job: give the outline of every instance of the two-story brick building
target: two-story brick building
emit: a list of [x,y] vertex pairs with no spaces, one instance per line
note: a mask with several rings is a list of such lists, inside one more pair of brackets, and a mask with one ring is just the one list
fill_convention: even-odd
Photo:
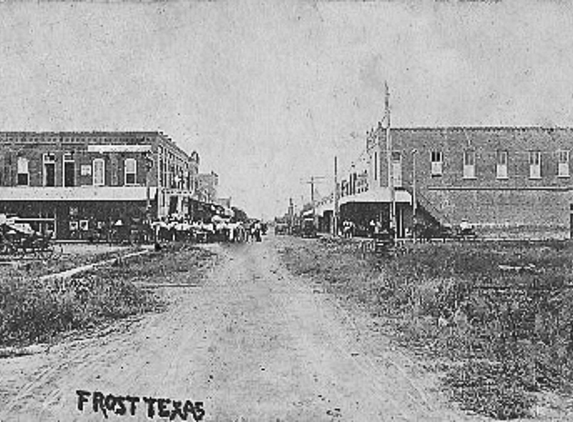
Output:
[[569,237],[571,232],[572,191],[570,152],[573,147],[573,128],[513,127],[450,127],[446,128],[391,128],[392,152],[387,152],[385,131],[380,128],[369,135],[363,159],[340,185],[342,217],[360,217],[362,223],[378,216],[388,219],[391,200],[387,168],[391,162],[399,234],[403,235],[412,224],[412,196],[416,197],[418,217],[444,224],[456,225],[465,220],[474,225],[479,232],[496,236]]
[[166,135],[160,132],[2,132],[0,136],[0,213],[16,215],[43,223],[41,228],[54,230],[58,238],[81,238],[83,234],[98,225],[109,224],[120,219],[127,222],[160,217],[173,213],[188,214],[196,194],[196,178],[199,172],[199,156],[195,151],[189,155],[179,147]]

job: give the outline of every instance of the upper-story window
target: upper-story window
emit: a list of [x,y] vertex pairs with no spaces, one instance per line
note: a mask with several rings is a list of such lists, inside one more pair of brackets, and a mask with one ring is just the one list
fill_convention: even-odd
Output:
[[75,165],[74,158],[72,153],[65,153],[63,157],[63,186],[70,187],[75,186]]
[[22,186],[29,186],[29,160],[24,157],[18,157],[17,164],[17,185]]
[[104,159],[99,158],[93,160],[93,185],[96,186],[101,186],[105,185],[105,163]]
[[175,183],[175,169],[173,165],[172,164],[169,166],[168,181],[168,187],[172,188],[176,188]]
[[465,150],[463,156],[463,179],[475,179],[475,150]]
[[402,157],[400,151],[393,151],[391,155],[392,161],[392,167],[393,183],[394,187],[402,187]]
[[44,153],[43,156],[43,178],[44,186],[51,187],[55,187],[55,154],[51,153]]
[[567,150],[562,150],[558,151],[558,177],[568,177],[570,176],[569,169],[569,151]]
[[541,177],[541,152],[539,151],[530,151],[529,154],[530,171],[529,178],[532,179],[540,179]]
[[443,155],[441,151],[432,151],[431,154],[431,175],[434,176],[442,176],[443,172]]
[[504,150],[497,151],[496,171],[496,175],[497,179],[508,179],[508,152]]
[[137,183],[137,163],[136,159],[132,158],[129,158],[125,160],[125,185],[133,185]]

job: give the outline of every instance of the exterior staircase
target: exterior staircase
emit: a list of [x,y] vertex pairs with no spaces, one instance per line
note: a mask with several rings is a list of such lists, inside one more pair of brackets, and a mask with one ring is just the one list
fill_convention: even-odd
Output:
[[[415,194],[418,208],[418,213],[422,214],[431,223],[437,226],[446,227],[452,227],[453,225],[446,215],[442,212],[425,196],[417,189],[416,196]],[[407,191],[413,196],[413,190],[411,186],[403,188]]]

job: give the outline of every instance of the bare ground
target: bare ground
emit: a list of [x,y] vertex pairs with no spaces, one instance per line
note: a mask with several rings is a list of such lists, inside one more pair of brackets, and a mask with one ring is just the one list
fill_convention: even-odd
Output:
[[[0,360],[0,421],[95,421],[106,420],[101,412],[94,412],[90,405],[80,412],[77,407],[76,390],[97,391],[123,396],[159,397],[180,400],[203,401],[207,421],[450,421],[477,420],[453,409],[437,391],[434,379],[381,335],[370,330],[367,316],[340,308],[335,300],[324,294],[307,279],[292,276],[282,266],[276,253],[277,247],[291,241],[287,238],[270,238],[261,243],[216,247],[223,259],[209,273],[205,282],[191,287],[173,287],[160,289],[173,300],[167,311],[116,324],[101,335],[62,342],[41,353]],[[109,414],[108,420],[150,420],[141,407],[134,417]]]

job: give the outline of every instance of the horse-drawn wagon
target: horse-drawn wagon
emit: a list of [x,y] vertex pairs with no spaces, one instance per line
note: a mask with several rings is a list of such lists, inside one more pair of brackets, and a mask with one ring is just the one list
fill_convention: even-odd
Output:
[[53,240],[49,234],[42,234],[32,229],[30,225],[26,223],[4,222],[0,224],[0,255],[9,256],[22,256],[30,254],[44,258],[50,258],[56,251],[56,247]]

